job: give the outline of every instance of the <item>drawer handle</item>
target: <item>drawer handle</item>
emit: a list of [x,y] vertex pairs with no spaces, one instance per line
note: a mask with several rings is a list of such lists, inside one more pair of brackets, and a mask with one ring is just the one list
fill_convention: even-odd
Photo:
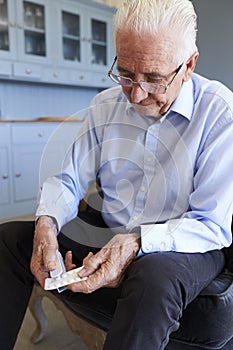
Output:
[[17,178],[21,177],[22,174],[20,173],[16,173],[15,176]]
[[30,68],[26,68],[25,73],[26,71],[26,74],[30,75],[32,73],[32,69]]
[[38,137],[43,137],[44,135],[44,133],[43,132],[39,132],[38,135]]
[[2,180],[3,178],[4,180],[9,178],[9,175],[7,174],[3,174],[2,176]]

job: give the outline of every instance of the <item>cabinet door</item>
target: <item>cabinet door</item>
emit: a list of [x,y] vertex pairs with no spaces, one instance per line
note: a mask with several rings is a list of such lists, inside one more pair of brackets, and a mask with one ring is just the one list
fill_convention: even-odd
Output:
[[67,66],[84,68],[85,70],[94,68],[98,70],[102,69],[106,70],[112,59],[112,21],[112,14],[96,8],[94,4],[90,7],[80,4],[61,2],[63,3],[57,3],[56,12],[56,16],[58,19],[59,32],[61,37],[60,44],[59,55],[61,58],[61,62]]
[[49,19],[49,8],[50,4],[45,0],[1,0],[0,5],[0,57],[7,58],[22,59],[28,61],[47,62],[49,57],[48,37]]
[[[11,58],[15,56],[16,54],[16,22],[15,11],[14,0],[1,0],[0,5],[0,57],[3,58]],[[4,73],[4,69],[3,72],[1,70],[1,74]],[[6,64],[5,67],[6,69]]]
[[31,145],[20,145],[16,147],[13,147],[13,196],[15,202],[21,202],[36,199],[39,189],[44,180],[49,176],[53,175],[58,172],[61,168],[61,157],[60,159],[62,145],[56,144],[52,145],[46,152],[46,158],[47,162],[40,162],[44,157],[44,145]]
[[39,188],[45,179],[50,176],[61,171],[65,156],[78,130],[81,126],[81,123],[62,123],[58,125],[55,123],[23,123],[12,126],[12,131],[13,145],[12,149],[13,157],[13,192],[14,202],[21,202],[36,199]]
[[9,204],[10,200],[10,181],[9,162],[9,150],[7,146],[1,145],[0,146],[0,205],[5,204]]
[[56,10],[57,26],[58,30],[57,34],[58,40],[58,57],[60,57],[60,63],[69,67],[73,67],[74,66],[78,67],[82,64],[83,58],[83,45],[85,33],[83,32],[83,28],[82,21],[84,21],[84,11],[82,5],[76,3],[62,2],[56,2]]
[[88,18],[89,25],[90,31],[90,40],[89,38],[90,45],[89,50],[90,48],[91,62],[89,62],[93,65],[103,66],[107,66],[108,61],[107,57],[108,43],[108,26],[106,21],[96,16]]
[[17,0],[16,4],[17,18],[17,47],[19,58],[27,61],[44,62],[48,61],[49,55],[48,39],[49,17],[49,2],[45,0]]
[[12,126],[12,140],[13,168],[13,196],[15,202],[21,202],[31,200],[37,197],[39,186],[39,180],[40,162],[44,147],[50,136],[56,126],[54,122],[48,125],[45,123],[17,123]]
[[106,72],[113,58],[112,31],[112,15],[96,10],[97,11],[86,11],[86,19],[84,23],[85,26],[86,40],[88,44],[85,48],[85,57],[89,57],[88,64],[89,62],[89,68],[94,69],[99,72]]
[[34,199],[37,197],[39,186],[39,168],[43,145],[18,145],[15,147],[13,147],[13,189],[14,201],[17,202]]

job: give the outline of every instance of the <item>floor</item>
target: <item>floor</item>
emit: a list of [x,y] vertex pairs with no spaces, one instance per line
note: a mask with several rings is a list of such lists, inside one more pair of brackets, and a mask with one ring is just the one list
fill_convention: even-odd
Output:
[[[30,338],[36,325],[35,321],[32,316],[29,310],[27,312],[18,337],[14,350],[88,350],[86,346],[82,342],[79,337],[73,334],[69,328],[63,315],[62,312],[57,310],[52,302],[48,298],[44,298],[43,303],[43,307],[47,316],[49,325],[47,333],[44,338],[40,343],[36,344],[31,344]],[[27,220],[32,220],[35,218],[31,215],[27,216],[14,219]],[[13,220],[13,219],[8,220],[0,220],[0,223]]]
[[68,327],[62,313],[56,309],[54,305],[48,298],[44,298],[43,304],[45,312],[48,318],[49,324],[47,333],[44,338],[40,343],[34,345],[30,342],[30,338],[33,332],[35,326],[35,322],[31,315],[29,309],[27,312],[18,337],[14,350],[87,350],[87,347],[83,344],[78,336],[74,335]]

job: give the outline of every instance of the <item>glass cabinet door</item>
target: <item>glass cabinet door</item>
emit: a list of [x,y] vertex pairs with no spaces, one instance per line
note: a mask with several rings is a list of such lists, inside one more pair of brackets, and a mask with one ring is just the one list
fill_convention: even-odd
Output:
[[80,32],[80,16],[77,14],[70,13],[65,11],[62,11],[62,40],[63,54],[63,58],[64,60],[81,62],[81,53]]
[[46,44],[45,21],[45,9],[44,5],[35,3],[28,1],[23,1],[23,8],[24,20],[23,18],[24,23],[23,27],[24,29],[24,50],[25,54],[27,54],[46,57]]
[[9,51],[9,36],[8,17],[8,7],[7,0],[0,0],[0,50]]
[[94,64],[107,66],[107,23],[99,20],[93,19],[91,19],[91,63]]
[[0,0],[0,57],[24,59],[32,60],[32,54],[34,58],[47,58],[48,54],[46,48],[46,42],[47,38],[46,31],[48,26],[46,22],[47,6],[48,8],[47,0],[31,0],[27,1],[23,0]]
[[[56,8],[57,12],[56,17],[61,19],[58,23],[61,38],[57,53],[61,60],[61,64],[67,67],[89,70],[94,70],[98,72],[105,72],[107,66],[109,65],[112,58],[112,48],[111,44],[112,38],[112,34],[111,30],[112,24],[112,13],[106,13],[93,5],[90,10],[88,6],[81,2],[81,4],[73,2],[58,2]],[[111,59],[109,57],[111,52]]]

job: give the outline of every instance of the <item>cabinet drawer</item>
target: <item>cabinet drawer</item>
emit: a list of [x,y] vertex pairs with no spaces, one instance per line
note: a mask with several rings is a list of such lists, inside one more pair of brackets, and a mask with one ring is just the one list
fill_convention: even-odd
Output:
[[55,83],[68,82],[69,80],[69,74],[66,70],[58,68],[58,69],[53,68],[55,69],[44,68],[42,74],[42,80],[45,81]]
[[19,77],[31,79],[40,79],[42,74],[42,69],[40,65],[35,65],[30,63],[26,64],[22,63],[14,63],[13,70],[13,72],[14,76]]
[[58,123],[44,124],[45,123],[31,124],[24,123],[20,125],[13,125],[12,128],[12,138],[13,144],[37,143],[44,143],[48,140],[52,133],[55,129]]
[[93,75],[89,72],[78,70],[77,71],[71,72],[70,73],[70,82],[74,83],[76,85],[90,85],[92,81],[93,77]]
[[0,126],[0,144],[5,144],[10,142],[10,133],[9,124],[7,124],[1,123]]

